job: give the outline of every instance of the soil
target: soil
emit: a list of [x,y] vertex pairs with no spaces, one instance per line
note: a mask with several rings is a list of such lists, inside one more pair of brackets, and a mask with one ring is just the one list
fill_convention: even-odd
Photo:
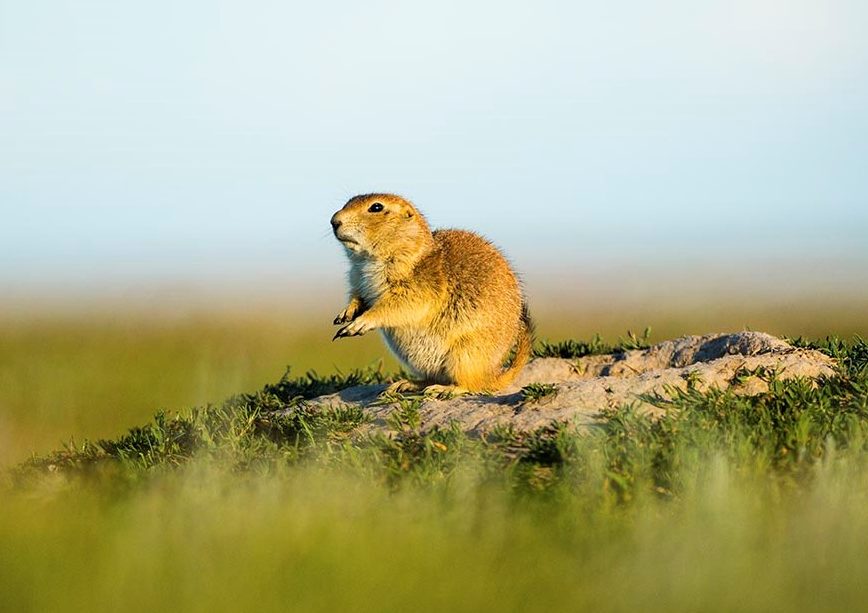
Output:
[[[819,351],[794,347],[780,339],[765,333],[740,332],[736,333],[684,337],[659,343],[647,349],[573,359],[539,358],[531,361],[523,370],[512,386],[494,395],[471,395],[444,400],[427,398],[420,407],[421,431],[457,424],[465,432],[480,435],[501,424],[511,424],[518,431],[532,431],[554,422],[570,422],[582,430],[591,427],[605,419],[600,411],[632,405],[639,411],[653,417],[662,414],[662,409],[648,402],[649,396],[670,397],[675,390],[686,390],[689,385],[701,391],[714,387],[745,395],[762,394],[769,386],[763,372],[773,371],[778,379],[798,377],[814,379],[835,374],[835,361]],[[396,408],[394,403],[384,402],[379,396],[386,385],[353,387],[311,400],[309,404],[318,406],[357,405],[371,413],[373,420],[367,428],[388,429],[385,418]],[[535,400],[526,398],[521,388],[534,383],[555,384],[556,391]]]

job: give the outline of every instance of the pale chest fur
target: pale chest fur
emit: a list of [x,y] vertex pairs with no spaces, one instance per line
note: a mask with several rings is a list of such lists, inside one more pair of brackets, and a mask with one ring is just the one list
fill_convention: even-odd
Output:
[[[416,375],[432,381],[445,382],[443,367],[444,360],[447,350],[446,338],[428,325],[419,325],[396,328],[390,327],[379,329],[387,345],[405,368]],[[353,259],[349,274],[352,291],[359,295],[369,307],[375,304],[391,285],[387,264],[379,262],[359,259]]]
[[360,296],[366,304],[370,305],[377,301],[385,292],[388,287],[387,267],[384,263],[370,260],[353,259],[350,264],[349,279],[352,290]]
[[449,382],[444,370],[444,361],[448,350],[448,346],[444,337],[425,327],[408,327],[404,328],[387,328],[379,330],[388,347],[405,368],[415,375],[423,378],[432,382],[443,383]]

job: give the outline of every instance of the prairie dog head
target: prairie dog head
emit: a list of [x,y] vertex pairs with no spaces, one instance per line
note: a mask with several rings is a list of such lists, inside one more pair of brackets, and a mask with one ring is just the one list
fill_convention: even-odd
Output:
[[430,229],[425,219],[411,203],[397,195],[389,194],[367,194],[353,197],[338,211],[331,217],[331,223],[335,236],[347,250],[349,256],[384,261],[411,258],[422,253],[431,247],[433,241]]

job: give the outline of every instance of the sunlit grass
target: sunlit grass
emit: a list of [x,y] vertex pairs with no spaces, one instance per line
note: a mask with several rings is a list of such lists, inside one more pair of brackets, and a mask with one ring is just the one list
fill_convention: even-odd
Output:
[[[671,416],[654,425],[629,411],[612,414],[606,428],[586,436],[559,428],[524,436],[504,429],[481,441],[449,430],[420,436],[411,402],[395,413],[391,424],[399,437],[352,438],[347,432],[365,416],[356,411],[316,414],[297,400],[356,380],[334,372],[373,364],[385,353],[376,337],[330,344],[328,323],[290,323],[279,317],[223,316],[170,322],[126,318],[5,323],[0,332],[0,461],[17,462],[33,449],[45,453],[73,435],[78,445],[4,475],[0,495],[0,610],[205,610],[209,611],[524,610],[714,611],[857,610],[862,608],[868,534],[868,395],[865,345],[823,344],[825,350],[841,358],[842,376],[815,386],[799,381],[772,385],[770,393],[753,400],[689,391],[676,400]],[[611,343],[651,324],[652,342],[678,334],[730,328],[724,320],[697,317],[678,328],[656,320],[620,322],[613,316],[597,329]],[[594,321],[562,322],[543,315],[539,332],[548,339],[593,338],[592,333],[559,336],[557,329],[591,327]],[[603,340],[551,345],[549,353],[603,350]],[[773,331],[799,335],[782,313]],[[528,389],[528,400],[542,401],[557,390]],[[394,362],[363,376],[382,377]],[[271,408],[292,409],[284,418],[269,414]],[[858,326],[858,321],[838,319],[837,327]],[[307,369],[317,369],[322,376],[303,378]]]
[[815,384],[802,380],[779,381],[769,372],[769,392],[751,398],[689,389],[662,404],[670,410],[655,423],[626,409],[612,412],[604,427],[583,435],[563,426],[523,435],[505,427],[480,440],[453,430],[419,433],[408,404],[392,424],[398,435],[347,436],[365,417],[359,410],[312,411],[302,399],[354,382],[383,379],[379,370],[337,377],[285,379],[258,392],[173,417],[162,416],[118,439],[69,449],[17,468],[0,515],[1,604],[4,609],[87,610],[122,601],[131,610],[285,610],[288,604],[304,610],[639,610],[850,610],[861,605],[868,522],[868,344],[825,341],[818,346],[839,360],[839,375]]
[[[806,381],[771,381],[770,392],[754,398],[690,390],[665,403],[672,409],[656,423],[628,411],[613,412],[606,427],[581,436],[565,426],[522,435],[505,428],[480,440],[449,430],[420,435],[409,413],[395,422],[397,436],[346,437],[348,430],[365,418],[357,411],[311,412],[300,399],[378,373],[326,379],[290,379],[226,403],[154,422],[121,438],[57,454],[16,470],[0,511],[0,608],[7,610],[91,610],[122,602],[126,610],[582,610],[851,610],[861,607],[868,523],[868,344],[831,342],[820,346],[839,359],[840,374],[815,386]],[[295,409],[281,418],[270,413],[277,408]]]
[[382,361],[389,365],[394,364],[374,336],[346,344],[330,343],[329,328],[325,324],[320,337],[311,326],[294,327],[277,317],[272,319],[248,318],[242,313],[234,316],[204,317],[178,321],[156,321],[140,318],[77,319],[0,324],[0,465],[22,459],[31,451],[46,451],[71,438],[77,440],[113,436],[150,417],[156,409],[176,410],[198,404],[217,402],[235,393],[253,390],[279,378],[290,364],[300,374],[309,369],[325,372]]
[[135,611],[170,610],[315,610],[465,610],[780,611],[858,610],[863,606],[864,552],[868,546],[868,484],[863,462],[828,459],[814,470],[809,491],[783,491],[760,472],[734,468],[714,459],[685,484],[684,492],[674,501],[645,496],[626,506],[600,504],[580,483],[572,494],[568,483],[556,495],[517,498],[497,485],[481,481],[471,464],[447,483],[393,489],[355,474],[314,465],[262,475],[233,476],[200,463],[122,491],[87,485],[45,498],[14,499],[0,510],[0,605],[5,610],[88,610],[120,607]]

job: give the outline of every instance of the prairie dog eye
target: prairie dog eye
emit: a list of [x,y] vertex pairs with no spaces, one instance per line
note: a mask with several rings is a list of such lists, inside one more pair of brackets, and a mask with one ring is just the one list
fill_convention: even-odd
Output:
[[368,208],[368,212],[375,213],[382,212],[384,209],[383,203],[375,202]]

